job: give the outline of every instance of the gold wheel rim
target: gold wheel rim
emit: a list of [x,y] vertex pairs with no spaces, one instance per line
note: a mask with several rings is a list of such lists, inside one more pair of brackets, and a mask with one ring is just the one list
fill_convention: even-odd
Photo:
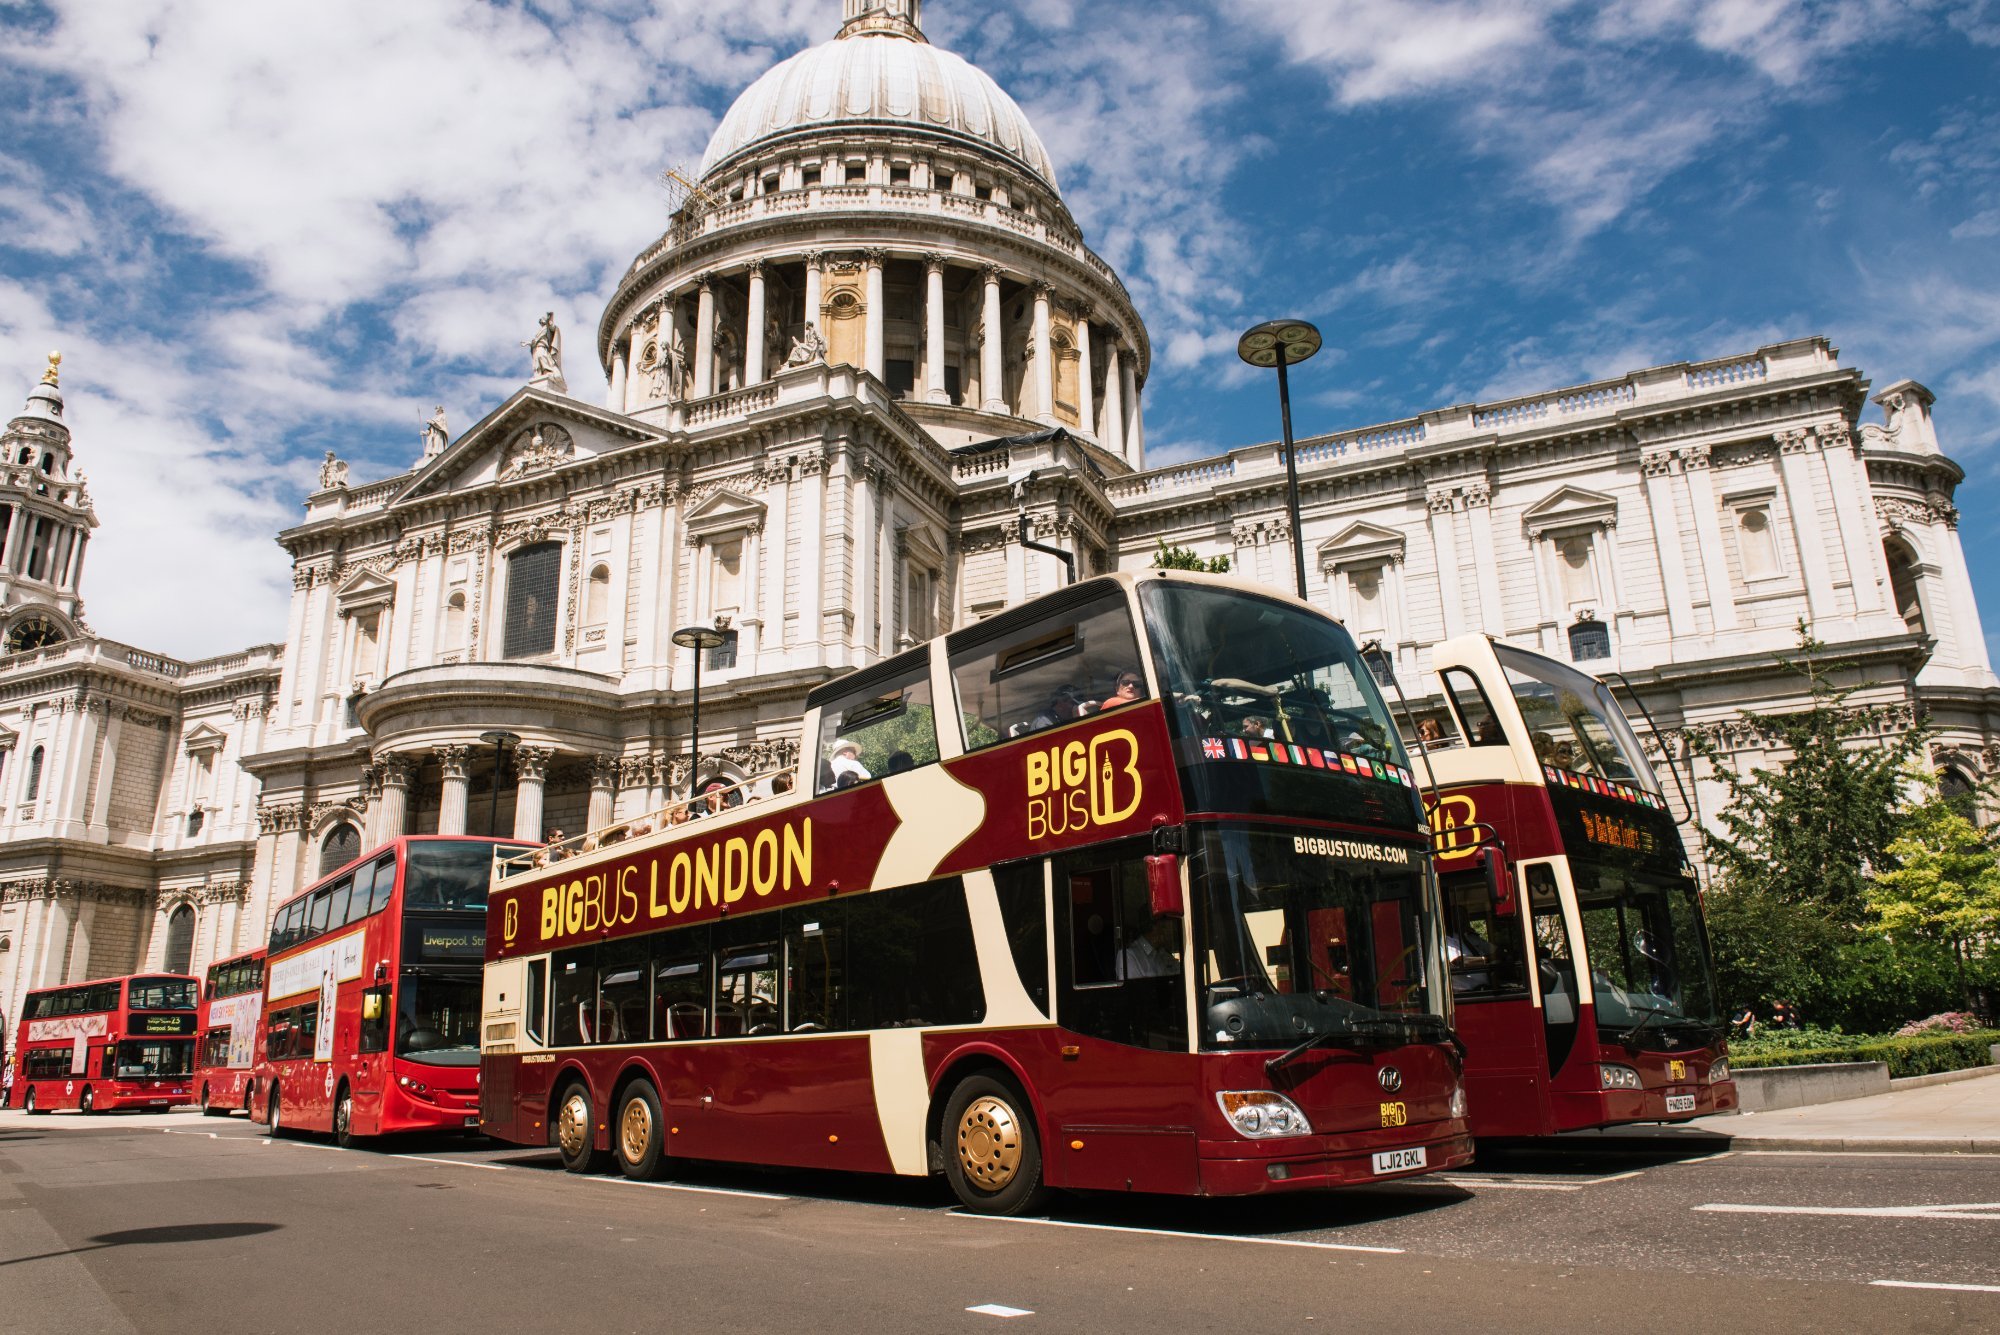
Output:
[[1014,1179],[1021,1167],[1023,1155],[1023,1133],[1015,1111],[1005,1100],[992,1096],[983,1096],[970,1103],[961,1115],[956,1135],[958,1160],[965,1177],[986,1191],[995,1192],[1002,1190]]
[[649,1106],[641,1097],[628,1098],[620,1119],[621,1148],[625,1162],[637,1165],[647,1154],[653,1132],[653,1117]]
[[566,1156],[573,1159],[579,1157],[584,1151],[589,1139],[589,1108],[587,1099],[579,1092],[573,1092],[564,1101],[559,1118],[558,1131],[560,1146]]

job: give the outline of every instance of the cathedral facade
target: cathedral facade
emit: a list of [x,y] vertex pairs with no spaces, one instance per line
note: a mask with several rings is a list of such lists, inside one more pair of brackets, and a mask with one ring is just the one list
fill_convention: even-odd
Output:
[[[919,0],[847,0],[838,34],[763,75],[723,118],[664,235],[634,259],[579,358],[545,317],[526,384],[461,435],[435,420],[406,472],[362,482],[330,455],[298,525],[277,536],[293,562],[294,596],[281,642],[188,664],[101,638],[83,620],[79,578],[94,514],[70,450],[54,366],[5,434],[0,506],[0,1010],[13,1017],[29,988],[140,968],[195,968],[260,943],[274,905],[374,842],[401,833],[573,833],[652,810],[709,778],[752,783],[795,764],[806,689],[1062,583],[1066,550],[1078,576],[1150,564],[1162,542],[1231,560],[1233,572],[1290,589],[1294,543],[1304,544],[1311,600],[1344,620],[1422,710],[1434,692],[1428,645],[1479,630],[1631,681],[1678,764],[1697,734],[1745,771],[1773,758],[1742,712],[1783,709],[1803,694],[1782,663],[1803,620],[1848,663],[1880,728],[1929,727],[1945,781],[1972,783],[2000,769],[2000,701],[1956,528],[1957,467],[1941,452],[1925,387],[1904,379],[1878,391],[1823,338],[1805,338],[1491,404],[1461,405],[1299,442],[1302,533],[1288,528],[1282,449],[1259,443],[1196,462],[1147,468],[1142,408],[1152,349],[1131,298],[1067,213],[1047,153],[1019,108],[988,76],[924,39]],[[688,625],[722,632],[700,658],[700,752],[692,750],[697,653],[673,642]],[[1711,822],[1722,797],[1703,760],[1686,817]]]

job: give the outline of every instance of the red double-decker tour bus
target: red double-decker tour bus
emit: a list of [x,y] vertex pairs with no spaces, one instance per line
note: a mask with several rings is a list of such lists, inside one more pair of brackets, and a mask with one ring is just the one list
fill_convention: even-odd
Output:
[[261,948],[210,965],[199,1004],[195,1069],[192,1077],[197,1102],[205,1116],[225,1116],[238,1107],[251,1112],[250,1078],[255,1059],[258,1021],[262,1011],[265,949]]
[[672,807],[608,848],[618,829],[498,867],[488,923],[481,1111],[487,1133],[518,1144],[554,1144],[572,1172],[606,1165],[648,1179],[682,1158],[945,1177],[970,1210],[1019,1213],[1052,1188],[1220,1195],[1321,1188],[1457,1165],[1471,1156],[1422,807],[1391,719],[1343,628],[1306,604],[1239,582],[1165,571],[1097,577],[816,688],[807,699],[798,790],[679,823]]
[[496,848],[520,853],[522,844],[455,836],[411,836],[375,849],[278,907],[270,936],[257,1052],[249,1097],[274,1135],[295,1129],[331,1133],[343,1147],[370,1136],[477,1126],[480,962],[484,954],[487,892]]
[[1429,744],[1428,763],[1440,791],[1432,816],[1458,1030],[1465,1045],[1473,1131],[1480,1137],[1528,1136],[1639,1121],[1675,1121],[1736,1107],[1698,886],[1658,777],[1606,685],[1563,663],[1476,635],[1447,640],[1432,651],[1449,714],[1433,718],[1446,740]]
[[76,1108],[85,1113],[127,1108],[163,1109],[188,1102],[195,1041],[197,980],[184,975],[148,974],[101,980],[30,992],[26,998],[14,1056],[21,1107],[30,1114]]

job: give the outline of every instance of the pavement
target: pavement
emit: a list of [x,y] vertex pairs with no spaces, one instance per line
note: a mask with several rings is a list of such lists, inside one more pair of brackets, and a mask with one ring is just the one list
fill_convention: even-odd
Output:
[[1892,1089],[1888,1094],[1773,1111],[1708,1116],[1672,1126],[1646,1125],[1570,1134],[1556,1139],[1572,1144],[1672,1144],[1692,1149],[1706,1144],[1716,1149],[1818,1151],[2000,1154],[2000,1068],[1967,1079]]

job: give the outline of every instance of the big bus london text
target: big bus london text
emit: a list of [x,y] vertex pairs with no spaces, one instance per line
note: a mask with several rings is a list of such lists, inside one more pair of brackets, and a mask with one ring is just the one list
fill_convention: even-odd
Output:
[[1466,1046],[1473,1131],[1480,1137],[1537,1135],[1640,1121],[1677,1121],[1737,1107],[1698,888],[1664,790],[1607,685],[1560,662],[1475,635],[1440,643],[1432,652],[1450,714],[1439,720],[1454,736],[1427,756],[1440,793],[1432,810],[1458,1029]]
[[30,992],[25,1000],[14,1055],[21,1107],[30,1114],[73,1108],[86,1113],[131,1108],[164,1109],[188,1101],[196,1032],[196,980],[183,974],[146,974],[99,980]]
[[602,847],[614,830],[498,867],[489,912],[481,1092],[483,1129],[513,1143],[554,1144],[575,1172],[607,1162],[643,1179],[684,1157],[917,1175],[941,1169],[970,1209],[1024,1210],[1049,1187],[1218,1195],[1331,1186],[1456,1165],[1470,1154],[1421,809],[1392,725],[1344,630],[1304,604],[1215,578],[1150,573],[1100,578],[1043,598],[818,688],[807,699],[800,791],[704,816]]

